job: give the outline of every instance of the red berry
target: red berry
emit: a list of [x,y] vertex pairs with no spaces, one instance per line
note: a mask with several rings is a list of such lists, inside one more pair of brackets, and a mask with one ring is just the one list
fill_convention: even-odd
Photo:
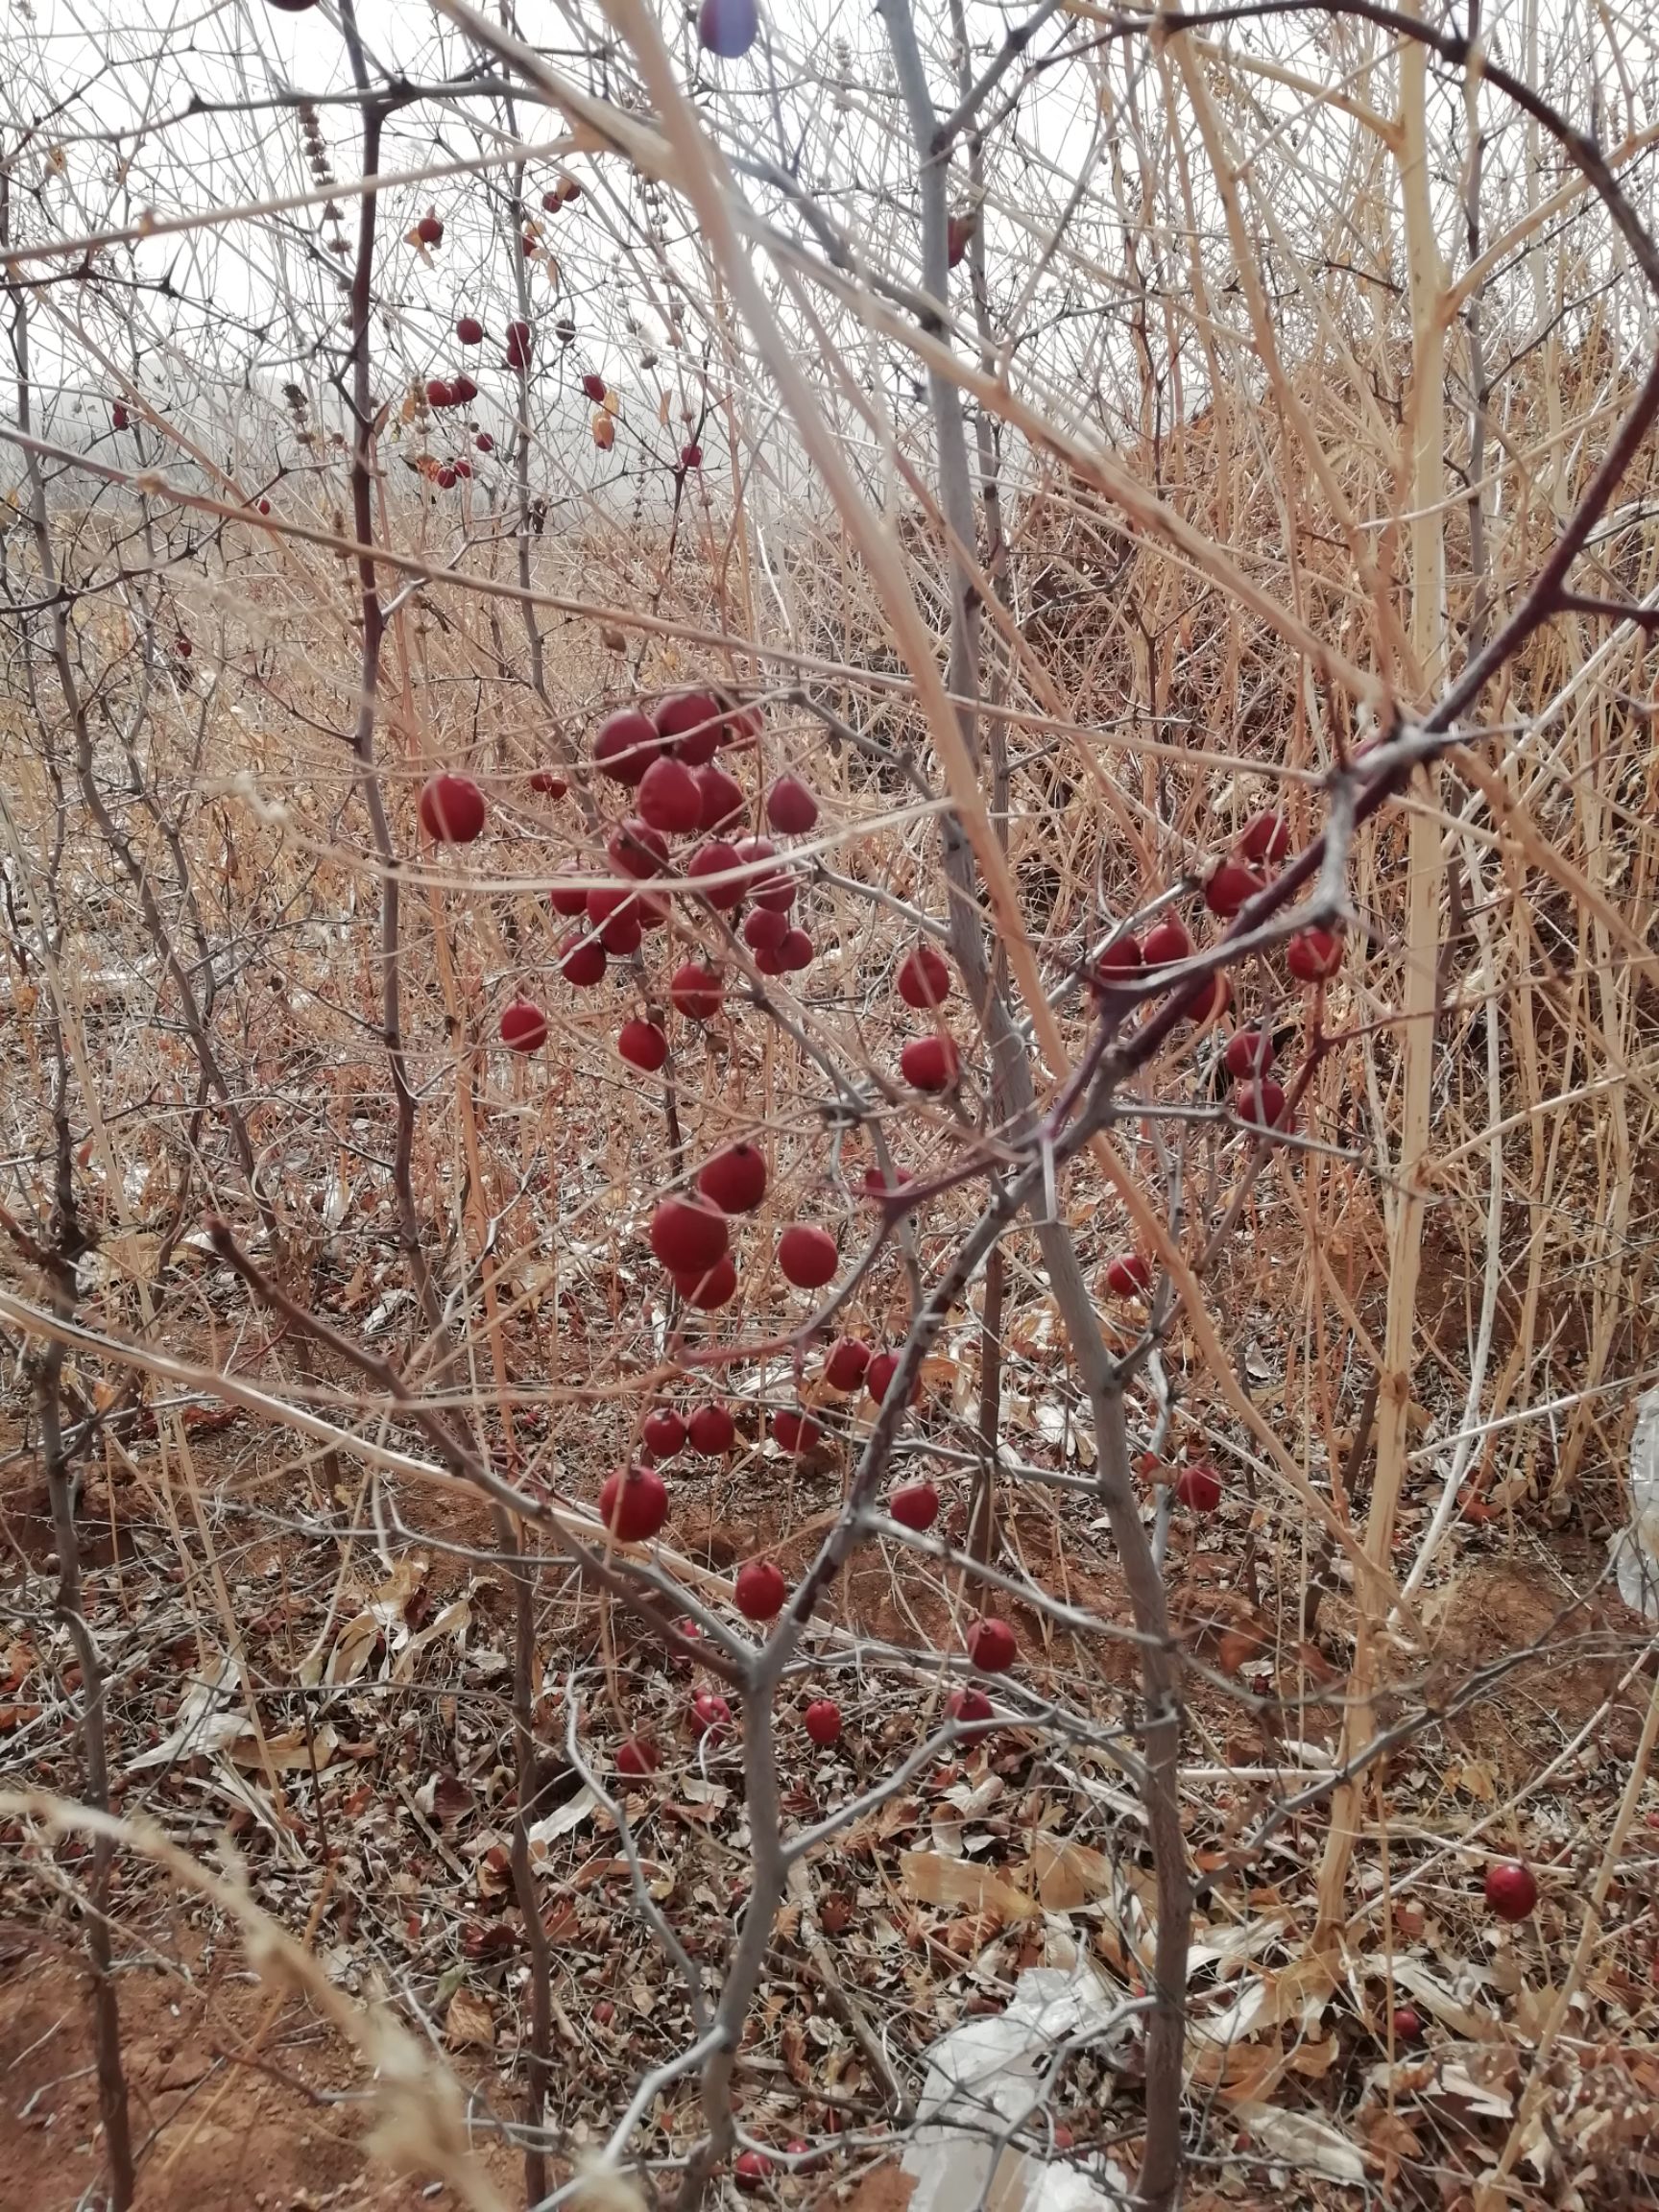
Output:
[[683,964],[670,979],[669,998],[676,1010],[688,1019],[706,1022],[714,1019],[720,1012],[723,1001],[723,984],[719,975],[697,961],[689,960]]
[[533,771],[529,780],[531,788],[540,793],[555,798],[565,797],[568,789],[567,780],[556,771],[544,768]]
[[1256,814],[1247,822],[1238,841],[1238,852],[1244,861],[1258,864],[1278,862],[1286,856],[1290,847],[1289,824],[1283,814],[1264,810]]
[[699,1310],[712,1311],[725,1305],[735,1291],[737,1280],[734,1263],[729,1254],[723,1256],[709,1268],[674,1274],[676,1288],[685,1300]]
[[929,1528],[937,1518],[940,1508],[940,1496],[936,1487],[927,1480],[906,1485],[893,1492],[887,1504],[890,1517],[902,1526],[919,1532]]
[[767,1186],[767,1172],[764,1155],[755,1146],[741,1142],[709,1158],[696,1178],[702,1194],[728,1214],[751,1212],[762,1201]]
[[733,746],[750,746],[760,736],[764,725],[759,704],[736,704],[726,712],[723,723],[722,742]]
[[617,1045],[620,1055],[633,1066],[649,1072],[659,1070],[666,1061],[668,1047],[665,1033],[654,1023],[640,1019],[636,1019],[625,1023],[618,1036]]
[[1012,1667],[1018,1654],[1017,1639],[1011,1626],[998,1616],[985,1616],[974,1623],[967,1631],[966,1642],[970,1657],[975,1668],[987,1673],[1000,1672]]
[[775,872],[759,878],[750,886],[750,895],[756,908],[785,916],[797,898],[798,885],[792,878],[782,872]]
[[725,1697],[709,1690],[702,1690],[693,1695],[692,1713],[695,1725],[700,1735],[724,1734],[730,1731],[733,1718],[730,1705]]
[[838,1252],[834,1238],[823,1229],[810,1224],[793,1223],[780,1237],[777,1251],[779,1265],[786,1280],[796,1287],[813,1289],[821,1287],[832,1279],[838,1266]]
[[724,1405],[710,1404],[695,1408],[687,1422],[687,1437],[694,1451],[705,1456],[720,1456],[731,1451],[735,1439],[735,1429],[730,1410]]
[[[724,875],[738,869],[741,865],[738,855],[730,844],[716,840],[704,847],[693,858],[686,872],[688,878]],[[728,910],[740,902],[746,886],[740,881],[733,881],[705,890],[700,894],[717,910]]]
[[1286,965],[1293,977],[1305,983],[1315,983],[1327,979],[1336,974],[1341,965],[1343,954],[1342,938],[1333,931],[1315,927],[1302,931],[1290,939],[1286,947]]
[[533,352],[533,334],[529,324],[521,319],[509,322],[507,331],[506,365],[515,369],[527,368]]
[[599,727],[593,741],[593,761],[603,774],[624,784],[637,785],[663,747],[652,721],[638,709],[623,708],[612,712]]
[[947,1716],[974,1737],[979,1737],[988,1733],[994,1710],[988,1697],[976,1686],[967,1685],[955,1690],[947,1701]]
[[445,379],[437,378],[428,380],[425,386],[425,395],[428,405],[435,410],[446,409],[456,404],[456,396],[452,385]]
[[1185,926],[1177,918],[1169,917],[1155,926],[1142,940],[1141,950],[1143,964],[1149,968],[1165,967],[1188,958],[1193,950],[1192,939]]
[[699,40],[704,49],[721,59],[735,59],[747,54],[758,33],[758,17],[755,0],[702,0],[698,14]]
[[1252,1081],[1237,1084],[1233,1095],[1233,1108],[1238,1117],[1248,1123],[1265,1128],[1278,1127],[1284,1113],[1286,1097],[1283,1088],[1274,1078],[1265,1075]]
[[662,833],[637,814],[625,818],[613,832],[607,844],[607,856],[617,872],[637,878],[653,878],[668,866],[668,845]]
[[1116,1257],[1107,1264],[1106,1275],[1108,1286],[1117,1296],[1127,1298],[1144,1294],[1151,1281],[1151,1267],[1141,1254],[1131,1253]]
[[766,814],[770,826],[781,833],[794,835],[805,834],[811,830],[818,818],[818,805],[815,798],[806,785],[794,776],[786,774],[776,781],[767,794]]
[[1205,883],[1205,901],[1211,911],[1219,917],[1228,918],[1237,914],[1263,886],[1262,878],[1249,868],[1236,860],[1224,860],[1214,869]]
[[842,1719],[838,1705],[830,1698],[821,1697],[811,1701],[805,1710],[804,1723],[810,1741],[820,1747],[829,1747],[839,1740],[842,1730]]
[[193,653],[193,643],[187,635],[180,634],[175,641],[175,649],[179,656],[184,659],[190,658]]
[[1224,1065],[1229,1074],[1241,1080],[1265,1071],[1271,1065],[1275,1056],[1275,1046],[1270,1032],[1261,1028],[1239,1029],[1229,1039],[1223,1055]]
[[476,345],[482,343],[485,335],[484,325],[479,320],[471,316],[464,315],[457,319],[455,327],[457,338],[462,345]]
[[547,1040],[548,1026],[544,1014],[536,1004],[524,999],[515,999],[501,1012],[499,1033],[503,1044],[516,1052],[532,1053],[541,1048]]
[[737,1574],[734,1584],[734,1599],[738,1609],[748,1620],[762,1621],[774,1619],[782,1608],[787,1593],[787,1586],[781,1571],[770,1559],[757,1558],[747,1561]]
[[831,1349],[824,1367],[824,1378],[834,1388],[845,1391],[854,1390],[861,1384],[871,1361],[870,1347],[857,1339],[842,1338]]
[[263,517],[269,517],[272,511],[271,501],[267,498],[262,497],[258,503],[258,512]]
[[637,950],[641,935],[641,923],[635,894],[611,887],[595,887],[587,894],[586,910],[589,924],[596,929],[605,950],[619,957],[628,955]]
[[805,931],[798,927],[792,927],[787,930],[776,949],[777,959],[781,970],[786,973],[800,972],[809,966],[814,955],[815,949],[810,938]]
[[661,737],[673,743],[677,756],[688,765],[696,768],[710,761],[724,735],[724,713],[718,701],[708,690],[693,690],[667,695],[652,709],[652,719]]
[[697,469],[702,467],[703,453],[700,445],[693,442],[683,446],[680,455],[681,466],[686,470]]
[[600,1519],[620,1542],[644,1542],[655,1536],[664,1525],[668,1512],[668,1495],[662,1478],[650,1468],[637,1466],[616,1470],[607,1478],[600,1494]]
[[[586,889],[575,887],[564,888],[556,884],[549,892],[549,903],[554,913],[567,918],[586,914],[588,894]],[[572,861],[565,864],[560,875],[579,875],[583,873],[579,863]]]
[[417,236],[423,245],[435,246],[441,243],[445,233],[445,224],[430,208],[417,223],[415,227]]
[[468,404],[478,396],[478,387],[474,380],[464,372],[460,372],[452,381],[450,389],[453,405]]
[[1537,1904],[1538,1890],[1536,1879],[1530,1868],[1519,1861],[1496,1862],[1487,1867],[1484,1878],[1484,1897],[1489,1910],[1504,1921],[1517,1922],[1529,1916]]
[[492,434],[481,430],[475,435],[474,445],[479,452],[486,454],[493,452],[494,448],[494,440]]
[[456,473],[453,468],[446,466],[439,469],[437,479],[438,485],[444,489],[453,488],[456,481]]
[[607,386],[604,377],[596,373],[589,372],[581,377],[581,389],[585,397],[595,405],[601,404],[606,397]]
[[714,1266],[728,1250],[728,1225],[725,1215],[708,1206],[673,1196],[661,1202],[653,1214],[648,1234],[651,1250],[661,1264],[676,1276],[698,1274]]
[[912,1041],[903,1047],[901,1056],[901,1070],[905,1081],[918,1091],[932,1094],[943,1092],[956,1082],[959,1072],[959,1055],[954,1042],[948,1037],[933,1035]]
[[445,771],[433,775],[422,787],[417,807],[421,830],[434,840],[458,844],[471,843],[482,833],[486,816],[485,799],[477,784],[465,775]]
[[746,835],[734,841],[733,848],[742,865],[749,866],[776,858],[778,849],[771,838],[759,833]]
[[472,472],[470,464],[464,459],[457,459],[453,465],[455,474],[459,479],[469,480]]
[[1218,1472],[1211,1463],[1199,1461],[1185,1466],[1178,1475],[1174,1487],[1176,1497],[1182,1504],[1196,1512],[1211,1513],[1218,1508],[1222,1495],[1222,1483]]
[[770,1424],[772,1436],[781,1449],[792,1455],[798,1456],[811,1450],[819,1440],[821,1433],[820,1424],[798,1410],[781,1409],[773,1414]]
[[776,953],[790,933],[789,926],[784,916],[757,906],[744,919],[742,933],[745,942],[756,952]]
[[903,1003],[915,1009],[932,1009],[943,1003],[950,988],[950,971],[943,955],[932,945],[923,944],[913,949],[901,965],[897,979],[898,993]]
[[949,267],[957,267],[965,257],[976,225],[974,216],[971,214],[958,213],[948,216],[947,242]]
[[1392,2014],[1393,2036],[1396,2043],[1408,2044],[1418,2042],[1423,2036],[1423,2022],[1415,2008],[1407,2005],[1397,2008]]
[[129,426],[130,421],[129,411],[125,404],[118,401],[112,406],[111,421],[113,429],[118,432],[126,430]]
[[686,1439],[686,1428],[681,1417],[670,1408],[659,1407],[646,1416],[641,1432],[643,1446],[659,1460],[673,1456],[684,1447]]
[[651,763],[639,784],[637,801],[639,816],[652,828],[670,834],[682,834],[698,830],[702,823],[704,795],[696,774],[681,760],[663,756]]
[[717,763],[708,763],[695,770],[701,797],[699,828],[706,831],[726,828],[741,818],[747,804],[741,785]]
[[863,1193],[868,1198],[884,1200],[912,1180],[909,1172],[896,1167],[892,1182],[887,1181],[879,1167],[873,1166],[865,1169],[862,1181]]
[[[755,2193],[764,2187],[772,2171],[773,2161],[757,2151],[750,2150],[742,2152],[734,2162],[733,2177],[740,2193]],[[715,6],[729,10],[734,0],[704,0],[704,14]],[[705,37],[705,45],[710,42]]]
[[[900,1354],[886,1351],[872,1358],[866,1376],[866,1385],[872,1400],[878,1406],[884,1403],[900,1364]],[[912,1380],[907,1403],[915,1403],[921,1395],[920,1378]]]
[[1099,954],[1093,976],[1096,987],[1107,986],[1140,971],[1143,964],[1142,949],[1139,941],[1126,933],[1114,941]]
[[656,1771],[660,1763],[660,1754],[654,1741],[647,1735],[639,1735],[629,1739],[618,1746],[613,1763],[616,1773],[633,1777],[644,1777]]

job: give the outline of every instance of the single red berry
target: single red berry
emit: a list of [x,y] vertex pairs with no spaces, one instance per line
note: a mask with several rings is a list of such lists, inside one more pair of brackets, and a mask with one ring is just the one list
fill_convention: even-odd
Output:
[[129,426],[130,421],[129,411],[125,404],[118,401],[112,406],[111,421],[113,429],[118,432],[126,430]]
[[950,993],[950,972],[945,957],[930,944],[922,944],[912,950],[901,965],[897,979],[898,993],[903,1003],[915,1009],[932,1009],[942,1004]]
[[[765,2186],[772,2172],[773,2161],[758,2151],[749,2150],[742,2152],[734,2162],[733,2177],[740,2192],[747,2194],[756,2193]],[[707,14],[712,6],[728,9],[734,4],[734,0],[704,0],[703,13]],[[739,53],[747,48],[738,48]],[[706,37],[705,44],[710,43]],[[725,49],[715,48],[717,52]]]
[[750,887],[750,896],[755,906],[761,910],[785,915],[796,901],[799,886],[793,878],[782,872],[774,872],[756,880]]
[[1142,947],[1133,935],[1125,934],[1116,939],[1098,955],[1094,972],[1093,982],[1096,989],[1110,986],[1140,971],[1143,964]]
[[1212,872],[1205,883],[1205,901],[1211,911],[1219,917],[1231,918],[1263,888],[1262,879],[1251,869],[1237,860],[1223,860]]
[[641,1436],[643,1445],[659,1461],[675,1455],[686,1442],[686,1427],[679,1414],[667,1407],[657,1407],[647,1415],[642,1425]]
[[589,924],[597,931],[604,950],[611,954],[623,958],[637,950],[640,942],[642,926],[635,894],[610,887],[595,887],[588,893],[586,909]]
[[662,1200],[653,1214],[648,1234],[651,1250],[661,1264],[676,1276],[696,1274],[714,1266],[728,1249],[728,1224],[724,1214],[708,1206],[675,1196]]
[[822,1434],[820,1425],[808,1416],[797,1410],[781,1409],[773,1414],[770,1423],[771,1434],[780,1447],[793,1456],[799,1456],[813,1449]]
[[1484,1877],[1484,1895],[1487,1906],[1501,1919],[1516,1923],[1530,1915],[1537,1904],[1538,1890],[1536,1879],[1530,1868],[1520,1861],[1495,1862],[1487,1867]]
[[824,1368],[824,1378],[834,1388],[844,1391],[855,1390],[862,1383],[872,1358],[870,1347],[856,1338],[841,1338],[830,1350]]
[[447,771],[433,775],[421,788],[417,809],[421,829],[435,841],[462,844],[470,843],[483,833],[487,809],[482,792],[470,777]]
[[258,512],[263,517],[269,517],[272,511],[272,506],[269,498],[262,497],[258,502]]
[[452,403],[456,405],[469,404],[478,395],[478,385],[466,372],[459,372],[450,384]]
[[704,795],[695,772],[679,759],[663,756],[651,763],[638,786],[637,804],[640,818],[651,827],[668,834],[682,834],[698,830],[702,823]]
[[446,465],[438,471],[437,482],[441,489],[452,489],[457,480],[454,468]]
[[887,1181],[880,1167],[873,1166],[865,1169],[862,1180],[863,1194],[868,1198],[884,1201],[912,1180],[910,1173],[901,1168],[895,1168],[892,1182]]
[[679,757],[691,767],[703,766],[711,759],[722,739],[724,716],[719,701],[708,690],[691,690],[666,695],[652,710],[652,720],[661,736],[672,743]]
[[660,1754],[654,1741],[647,1735],[638,1735],[625,1741],[617,1749],[613,1763],[616,1773],[632,1777],[645,1777],[656,1771],[660,1763]]
[[175,649],[179,656],[185,659],[190,658],[193,652],[193,644],[188,636],[181,633],[175,639]]
[[1238,841],[1238,851],[1242,860],[1257,864],[1279,862],[1287,854],[1290,845],[1290,829],[1286,816],[1272,811],[1263,811],[1256,814],[1247,822]]
[[800,926],[787,929],[775,950],[781,969],[786,973],[800,972],[809,966],[814,956],[815,949],[810,938]]
[[1126,1298],[1142,1295],[1151,1284],[1151,1268],[1145,1258],[1135,1252],[1115,1257],[1106,1266],[1107,1285],[1117,1296]]
[[1193,946],[1190,933],[1178,918],[1167,917],[1150,929],[1142,940],[1141,949],[1143,965],[1149,968],[1167,966],[1186,959],[1192,953]]
[[620,1055],[632,1065],[647,1072],[657,1071],[665,1064],[668,1047],[666,1036],[658,1025],[642,1019],[635,1019],[625,1023],[618,1036],[617,1045]]
[[416,233],[421,243],[430,247],[440,244],[445,234],[445,226],[434,210],[430,209],[415,224]]
[[791,931],[785,916],[756,906],[745,916],[742,930],[744,941],[756,952],[776,953]]
[[735,1429],[730,1410],[722,1404],[709,1404],[694,1409],[687,1421],[687,1436],[693,1450],[704,1456],[720,1456],[731,1451],[735,1440]]
[[655,877],[668,866],[669,850],[665,836],[637,814],[625,817],[613,832],[607,843],[607,857],[618,873],[641,879]]
[[723,984],[718,974],[695,960],[688,960],[678,969],[670,979],[669,998],[676,1010],[688,1019],[705,1022],[712,1020],[720,1013],[723,1001]]
[[733,1717],[728,1699],[706,1688],[697,1692],[692,1698],[692,1713],[694,1724],[700,1735],[722,1735],[731,1731]]
[[735,1265],[728,1253],[722,1256],[710,1268],[673,1274],[676,1288],[685,1300],[699,1310],[713,1311],[724,1306],[735,1292],[737,1282]]
[[976,1686],[967,1685],[955,1690],[947,1701],[947,1716],[974,1739],[990,1732],[994,1709],[988,1697]]
[[970,213],[954,213],[948,216],[947,242],[949,267],[958,267],[966,255],[976,225],[975,217]]
[[464,480],[469,480],[472,472],[470,464],[464,459],[457,459],[453,464],[454,471],[457,477]]
[[[556,883],[548,895],[550,907],[554,913],[568,918],[587,914],[587,889],[574,886],[565,887]],[[583,873],[579,863],[572,861],[565,864],[560,871],[561,875],[579,875]]]
[[776,780],[766,796],[766,814],[769,826],[782,834],[797,835],[808,833],[817,822],[819,809],[816,799],[805,783],[792,775],[787,774]]
[[1316,983],[1334,976],[1342,965],[1343,941],[1335,932],[1314,926],[1291,937],[1286,947],[1286,965],[1292,976],[1303,983]]
[[529,324],[521,319],[508,323],[505,363],[511,368],[520,369],[528,367],[533,351],[533,334]]
[[427,381],[425,388],[425,395],[428,405],[435,410],[448,409],[457,403],[453,386],[446,379],[435,378]]
[[457,318],[455,328],[457,338],[462,345],[477,345],[482,343],[485,335],[484,325],[477,318],[468,315]]
[[968,1630],[966,1640],[969,1655],[975,1668],[987,1673],[1001,1672],[1013,1666],[1018,1654],[1018,1647],[1014,1629],[998,1616],[985,1616],[974,1622]]
[[756,866],[777,857],[778,849],[774,841],[762,833],[743,835],[734,841],[733,848],[740,863],[747,867]]
[[798,1288],[816,1289],[828,1284],[837,1271],[839,1255],[834,1238],[823,1229],[810,1224],[795,1223],[784,1229],[779,1239],[777,1252],[780,1268],[787,1281]]
[[901,1070],[905,1081],[918,1091],[930,1094],[942,1093],[957,1081],[959,1070],[959,1055],[954,1042],[950,1037],[932,1035],[906,1043],[901,1054]]
[[[716,840],[703,847],[692,859],[686,872],[688,878],[695,879],[712,876],[722,876],[739,869],[742,864],[731,844]],[[738,904],[743,898],[745,886],[739,879],[702,890],[700,894],[716,910],[728,910]]]
[[727,828],[742,818],[747,803],[741,785],[717,763],[707,763],[695,770],[701,800],[699,829],[707,832]]
[[[893,1352],[883,1352],[872,1358],[866,1374],[866,1384],[870,1397],[878,1406],[884,1403],[900,1364],[901,1356]],[[914,1404],[921,1395],[920,1378],[914,1378],[911,1383],[907,1402]]]
[[1396,2008],[1392,2015],[1392,2027],[1395,2043],[1411,2044],[1421,2040],[1424,2031],[1422,2019],[1414,2007],[1406,2005]]
[[700,469],[703,462],[703,452],[700,445],[693,442],[687,444],[681,448],[680,459],[681,465],[685,470]]
[[494,450],[494,442],[493,436],[486,431],[481,431],[476,434],[474,441],[475,447],[480,453],[489,454]]
[[696,1178],[702,1194],[727,1214],[748,1213],[759,1205],[767,1188],[767,1170],[764,1156],[757,1147],[741,1142],[709,1158]]
[[936,1520],[940,1509],[940,1493],[931,1482],[926,1480],[905,1485],[893,1492],[888,1502],[888,1510],[892,1520],[917,1532],[927,1530]]
[[1265,1073],[1275,1058],[1275,1046],[1271,1033],[1262,1027],[1237,1030],[1228,1042],[1223,1054],[1224,1065],[1228,1073],[1239,1080]]
[[756,1558],[746,1562],[735,1576],[734,1599],[738,1609],[748,1620],[762,1621],[774,1619],[782,1608],[787,1593],[787,1586],[781,1571],[769,1558]]
[[616,1470],[607,1478],[600,1494],[600,1519],[618,1540],[626,1542],[646,1542],[660,1532],[668,1516],[668,1494],[662,1479],[652,1467],[634,1466]]
[[1180,1000],[1180,1012],[1200,1029],[1218,1020],[1227,1012],[1232,998],[1231,983],[1226,974],[1219,973],[1201,978],[1188,989]]
[[604,377],[596,373],[589,372],[583,374],[581,381],[581,389],[585,397],[595,405],[603,403],[607,393],[607,386]]
[[838,1704],[827,1697],[819,1697],[807,1704],[804,1716],[804,1723],[810,1741],[820,1747],[829,1747],[839,1740],[842,1730],[842,1719]]
[[539,1006],[525,999],[515,999],[501,1012],[499,1033],[503,1044],[516,1052],[530,1053],[540,1050],[546,1041],[548,1033],[546,1018]]
[[1283,1088],[1273,1077],[1264,1075],[1254,1080],[1236,1085],[1233,1095],[1233,1108],[1238,1118],[1248,1123],[1265,1128],[1278,1127],[1285,1109],[1286,1097]]
[[1200,1461],[1183,1467],[1174,1483],[1175,1497],[1184,1505],[1194,1511],[1207,1514],[1215,1511],[1220,1504],[1223,1485],[1217,1470],[1211,1463]]
[[638,785],[649,766],[663,750],[660,735],[650,719],[637,708],[618,709],[603,721],[594,736],[592,760],[605,776],[628,785]]
[[701,45],[708,52],[721,59],[736,59],[746,54],[754,43],[758,32],[758,18],[756,0],[702,0],[698,14],[698,33]]

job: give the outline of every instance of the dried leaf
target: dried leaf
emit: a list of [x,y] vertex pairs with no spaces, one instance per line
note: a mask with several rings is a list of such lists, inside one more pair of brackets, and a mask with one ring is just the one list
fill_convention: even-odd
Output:
[[445,2039],[450,2050],[474,2047],[493,2051],[495,2032],[493,2016],[487,2002],[463,1984],[453,1992],[445,2017]]
[[1071,1911],[1114,1891],[1118,1881],[1111,1862],[1095,1850],[1061,1838],[1039,1836],[1034,1842],[1030,1858],[1020,1871],[1031,1875],[1042,1906],[1049,1911]]
[[1000,1920],[1019,1922],[1038,1917],[1041,1909],[1033,1898],[995,1871],[931,1852],[908,1852],[901,1857],[901,1888],[904,1894],[920,1902],[972,1912],[996,1914]]
[[1244,2104],[1236,2107],[1236,2117],[1263,2150],[1299,2167],[1306,2168],[1338,2181],[1358,2184],[1365,2179],[1365,2161],[1362,2152],[1334,2128],[1309,2114],[1259,2104]]

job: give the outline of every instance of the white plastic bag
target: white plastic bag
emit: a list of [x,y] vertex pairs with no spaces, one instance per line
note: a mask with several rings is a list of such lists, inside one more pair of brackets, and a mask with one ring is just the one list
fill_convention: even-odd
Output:
[[1613,1539],[1615,1571],[1621,1596],[1628,1606],[1651,1619],[1659,1619],[1659,1389],[1647,1391],[1639,1400],[1630,1451],[1631,1523]]

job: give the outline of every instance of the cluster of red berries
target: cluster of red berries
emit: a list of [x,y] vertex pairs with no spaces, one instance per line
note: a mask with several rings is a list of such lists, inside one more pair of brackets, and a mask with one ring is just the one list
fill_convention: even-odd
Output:
[[[925,1094],[940,1094],[953,1087],[961,1070],[957,1046],[942,1025],[931,1033],[910,1041],[901,1050],[901,1070],[904,1080],[914,1089]],[[937,1014],[950,992],[950,972],[947,961],[932,944],[925,942],[912,949],[899,968],[897,982],[899,997],[907,1007]]]

